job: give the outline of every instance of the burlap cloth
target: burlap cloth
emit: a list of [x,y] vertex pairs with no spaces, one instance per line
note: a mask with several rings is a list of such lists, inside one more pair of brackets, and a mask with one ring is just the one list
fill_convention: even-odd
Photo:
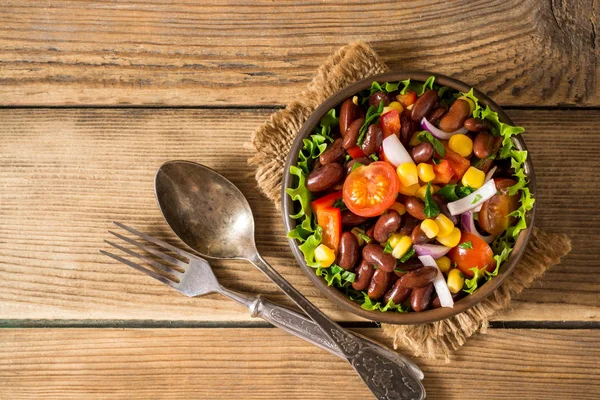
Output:
[[[248,161],[256,167],[256,180],[261,191],[280,209],[280,193],[284,163],[294,139],[309,116],[322,102],[341,89],[354,82],[389,70],[373,49],[366,43],[360,41],[346,45],[330,56],[320,68],[312,81],[296,100],[283,109],[271,115],[268,121],[257,129],[248,145],[253,149],[254,155]],[[393,339],[394,348],[404,350],[415,356],[420,356],[432,359],[449,359],[450,352],[459,348],[475,333],[485,333],[491,318],[510,308],[511,298],[519,294],[534,281],[542,276],[548,268],[560,262],[560,258],[568,253],[571,249],[570,241],[566,236],[547,233],[534,228],[528,247],[519,264],[501,286],[489,297],[481,303],[462,313],[445,320],[421,325],[382,325],[383,332]]]

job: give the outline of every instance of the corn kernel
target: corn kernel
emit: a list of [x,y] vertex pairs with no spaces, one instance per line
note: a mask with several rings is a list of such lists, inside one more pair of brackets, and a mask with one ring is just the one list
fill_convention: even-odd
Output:
[[382,110],[381,116],[382,115],[383,115],[390,111],[391,109],[390,110],[389,106],[385,106]]
[[408,251],[412,245],[412,241],[410,237],[402,235],[397,244],[393,247],[392,256],[393,256],[398,259],[402,258]]
[[469,186],[476,189],[480,188],[484,184],[485,176],[484,172],[472,166],[467,169],[467,170],[463,176],[461,181],[464,186]]
[[400,193],[406,196],[415,196],[416,191],[421,187],[418,183],[410,186],[406,187],[401,183],[399,186],[399,193]]
[[443,214],[440,213],[435,219],[436,224],[438,225],[439,231],[437,237],[445,237],[452,233],[454,226],[453,222],[447,217]]
[[465,101],[469,104],[470,108],[470,115],[472,115],[472,114],[475,109],[475,104],[473,100],[465,96],[460,96],[462,97],[457,98]]
[[462,273],[459,269],[451,269],[448,274],[447,284],[449,289],[451,293],[457,293],[461,291],[464,284],[465,279]]
[[435,221],[431,219],[425,219],[421,224],[421,229],[426,235],[429,239],[436,237],[439,232],[439,228]]
[[414,147],[420,144],[421,142],[419,138],[418,137],[418,133],[421,131],[416,131],[412,136],[409,142],[409,146]]
[[402,105],[398,102],[397,101],[393,101],[392,103],[391,101],[387,107],[391,110],[396,110],[400,113],[402,113],[403,109]]
[[358,105],[358,96],[353,96],[352,101],[355,105]]
[[406,162],[399,165],[397,169],[397,174],[403,186],[407,187],[418,183],[418,176],[417,169],[416,165],[412,162]]
[[443,256],[436,260],[436,265],[437,263],[438,267],[442,273],[447,273],[450,269],[451,265],[451,261],[448,256]]
[[459,228],[455,227],[450,234],[444,237],[437,237],[437,241],[443,245],[447,247],[454,247],[458,245],[460,241],[461,236],[461,232]]
[[427,185],[424,185],[420,187],[419,188],[415,193],[414,196],[424,201],[427,188]]
[[396,246],[405,235],[403,235],[399,233],[393,233],[395,234],[390,235],[388,239],[388,241],[392,249]]
[[435,177],[435,173],[433,169],[433,165],[424,163],[419,163],[417,166],[418,175],[421,180],[422,181],[426,183],[432,181]]
[[395,202],[388,208],[394,210],[400,215],[404,215],[406,213],[406,209],[403,203]]
[[457,153],[463,157],[468,157],[472,153],[473,149],[473,141],[467,135],[461,134],[456,134],[451,136],[448,143],[449,148]]
[[354,227],[350,232],[356,237],[359,247],[364,245],[365,241],[361,235],[365,235],[365,231],[357,227]]
[[323,244],[320,244],[315,250],[314,254],[315,256],[315,260],[320,263],[322,267],[326,268],[331,266],[335,260],[335,252],[330,248]]

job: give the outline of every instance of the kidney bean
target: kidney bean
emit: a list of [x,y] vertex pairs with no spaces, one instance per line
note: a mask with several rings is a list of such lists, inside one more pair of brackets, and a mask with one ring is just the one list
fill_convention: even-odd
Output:
[[358,242],[355,236],[350,232],[343,232],[341,236],[338,251],[338,265],[346,270],[352,270],[359,257],[359,247]]
[[360,158],[353,159],[349,161],[346,165],[346,174],[348,175],[351,173],[353,165],[357,162],[363,165],[367,165],[372,164],[373,160],[367,157],[358,157]]
[[367,291],[369,298],[373,299],[377,299],[381,297],[386,291],[389,285],[390,278],[393,274],[389,272],[386,272],[382,269],[377,269],[374,273]]
[[473,145],[473,152],[478,158],[483,159],[488,157],[491,155],[494,148],[495,137],[491,134],[487,132],[479,132],[475,138]]
[[[416,258],[412,258],[401,264],[397,267],[400,270],[406,271],[410,271],[418,269],[423,268],[423,264]],[[402,276],[406,273],[398,272],[399,276]]]
[[437,274],[437,268],[428,266],[420,268],[407,273],[400,278],[401,285],[410,289],[413,289],[426,286],[428,284],[433,281]]
[[344,175],[344,168],[339,164],[333,163],[325,165],[320,168],[313,170],[308,176],[306,180],[306,186],[309,191],[314,192],[318,192],[326,190],[332,187],[342,179]]
[[411,155],[415,163],[424,163],[430,161],[433,155],[434,149],[432,144],[428,143],[420,143],[420,144],[411,149]]
[[344,158],[345,154],[344,148],[342,146],[342,139],[338,138],[331,144],[327,148],[320,156],[319,159],[321,165],[325,165],[338,162]]
[[370,265],[374,265],[383,270],[387,272],[392,272],[396,265],[396,259],[390,254],[383,253],[384,248],[378,244],[371,243],[365,246],[362,251],[363,260],[367,262]]
[[404,110],[400,117],[401,126],[400,127],[400,135],[399,139],[404,146],[407,146],[411,138],[415,131],[415,125],[412,121],[410,117],[410,110]]
[[387,241],[389,235],[394,232],[400,227],[402,219],[400,214],[393,210],[388,210],[388,212],[380,216],[375,224],[374,229],[374,236],[375,240],[381,243]]
[[447,206],[447,202],[445,197],[437,193],[432,195],[432,198],[435,202],[440,210],[440,212],[448,218],[456,225],[458,222],[458,218],[450,213]]
[[461,99],[457,99],[451,106],[447,113],[440,119],[439,124],[439,128],[444,131],[449,132],[453,132],[459,129],[463,126],[464,122],[469,116],[471,112],[469,103],[466,101]]
[[475,132],[481,132],[488,131],[492,128],[488,121],[478,118],[469,118],[465,120],[463,125],[470,131]]
[[367,157],[379,150],[383,140],[383,134],[381,129],[378,124],[371,124],[368,128],[361,147],[363,152]]
[[365,232],[365,234],[372,240],[374,239],[373,234],[374,229],[374,225],[371,225]]
[[409,214],[408,214],[404,216],[403,220],[403,224],[399,231],[400,234],[408,236],[411,235],[412,231],[413,231],[414,227],[421,223],[420,222],[420,221]]
[[427,118],[432,123],[433,123],[445,115],[448,110],[445,106],[439,106],[432,111]]
[[400,284],[400,280],[397,280],[394,284],[391,289],[386,292],[384,296],[384,303],[387,304],[390,300],[397,305],[403,303],[410,296],[411,290],[405,287]]
[[412,109],[411,117],[412,121],[419,122],[432,111],[437,101],[438,97],[436,90],[431,89],[422,94],[415,102]]
[[360,118],[353,121],[347,129],[343,138],[343,148],[348,150],[356,145],[359,134],[360,129],[364,123],[365,119],[364,118]]
[[433,291],[433,284],[429,283],[428,285],[423,287],[412,290],[411,297],[411,306],[414,311],[419,312],[427,310],[431,304],[431,298]]
[[416,245],[424,244],[430,241],[430,240],[426,235],[421,228],[419,223],[419,225],[416,225],[411,233],[411,239],[413,244],[418,244]]
[[360,225],[366,222],[367,218],[355,214],[348,210],[344,210],[341,212],[342,220],[342,225],[346,227],[352,227]]
[[427,218],[424,213],[424,202],[416,197],[408,197],[405,202],[405,206],[408,213],[419,220],[423,220]]
[[371,106],[378,107],[381,101],[382,102],[383,100],[383,105],[386,106],[391,102],[390,96],[387,93],[379,91],[372,94],[369,98],[369,105]]
[[344,137],[350,125],[356,118],[357,111],[358,107],[357,105],[353,103],[352,98],[347,98],[342,104],[340,111],[339,124],[340,130],[340,134]]
[[353,288],[360,291],[365,290],[369,286],[370,282],[375,270],[372,266],[363,260],[359,265],[356,271],[356,278],[352,285]]

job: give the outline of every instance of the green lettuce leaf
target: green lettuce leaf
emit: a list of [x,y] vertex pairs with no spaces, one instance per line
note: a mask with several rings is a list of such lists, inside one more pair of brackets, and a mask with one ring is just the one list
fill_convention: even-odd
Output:
[[465,93],[462,93],[462,92],[458,94],[458,97],[463,97],[467,98],[471,100],[475,103],[475,108],[472,113],[472,117],[480,118],[479,116],[481,112],[481,106],[480,106],[478,98],[473,94],[473,88],[471,88],[469,92]]
[[366,114],[365,121],[361,127],[359,131],[359,135],[357,141],[357,145],[361,146],[364,140],[365,135],[369,126],[372,124],[377,124],[382,113],[384,108],[383,101],[381,101],[378,107],[370,106]]
[[402,305],[398,305],[394,304],[391,300],[386,304],[382,304],[381,302],[375,302],[369,298],[367,292],[362,292],[364,297],[363,302],[360,307],[366,310],[378,310],[382,312],[386,312],[390,310],[395,310],[399,312],[405,312],[408,310],[402,309]]
[[478,288],[478,283],[485,275],[485,268],[481,269],[480,269],[476,267],[469,269],[474,272],[474,277],[470,279],[465,280],[465,283],[466,289],[463,289],[464,292],[471,294]]
[[315,268],[320,267],[320,263],[315,260],[315,249],[320,245],[322,238],[322,227],[317,226],[313,234],[308,237],[299,247],[303,254],[306,262],[308,266]]
[[443,158],[445,155],[445,148],[443,144],[428,131],[427,130],[423,130],[417,134],[417,138],[422,142],[427,142],[431,144],[438,155]]

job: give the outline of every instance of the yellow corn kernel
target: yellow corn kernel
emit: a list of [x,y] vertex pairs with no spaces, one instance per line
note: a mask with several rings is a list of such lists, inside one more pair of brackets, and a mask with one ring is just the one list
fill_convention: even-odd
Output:
[[365,231],[357,227],[353,227],[350,232],[356,237],[359,246],[363,246],[365,242],[365,241],[361,235],[365,235]]
[[398,102],[397,101],[393,101],[392,103],[391,101],[387,107],[390,110],[396,110],[400,113],[402,113],[403,109],[402,105]]
[[398,259],[402,258],[408,251],[412,245],[412,241],[410,237],[402,235],[397,244],[393,248],[392,252],[392,256],[393,256]]
[[418,183],[410,186],[406,187],[401,183],[399,187],[399,193],[400,193],[406,196],[415,196],[416,191],[421,187]]
[[439,228],[435,221],[431,219],[425,219],[421,224],[421,229],[426,235],[429,239],[436,237],[439,232]]
[[465,100],[469,105],[470,107],[470,115],[472,115],[472,114],[475,109],[475,104],[473,100],[465,96],[462,96],[457,99]]
[[472,153],[473,149],[473,142],[469,136],[462,134],[456,134],[449,138],[448,147],[463,157],[468,157]]
[[335,252],[330,248],[324,244],[320,244],[315,250],[314,254],[315,256],[315,260],[319,262],[322,265],[320,266],[325,268],[329,267],[334,263],[335,259]]
[[480,188],[484,184],[485,176],[484,172],[472,166],[467,169],[467,170],[463,176],[461,181],[464,186],[469,186],[476,189]]
[[403,186],[407,187],[418,183],[418,176],[417,169],[416,165],[412,162],[405,162],[397,167],[397,174]]
[[443,245],[447,247],[454,247],[458,245],[460,241],[461,236],[461,232],[459,228],[455,227],[450,234],[444,237],[437,237],[437,241]]
[[358,105],[358,96],[353,96],[352,101],[355,105]]
[[451,261],[448,256],[443,256],[436,260],[436,265],[437,263],[438,267],[442,273],[448,273],[450,269],[451,265]]
[[465,279],[462,273],[459,269],[451,269],[448,274],[447,285],[451,293],[458,293],[463,287]]
[[421,131],[416,131],[412,136],[409,142],[409,146],[414,147],[420,144],[421,142],[419,138],[418,140],[418,133]]
[[406,213],[406,209],[403,203],[395,202],[388,208],[394,210],[400,215],[404,215]]
[[427,187],[427,185],[423,185],[422,187],[421,185],[415,193],[414,196],[424,201]]
[[388,241],[392,249],[396,246],[405,235],[403,235],[399,233],[395,233],[391,235],[390,235],[388,239]]
[[422,181],[426,183],[432,181],[435,177],[435,173],[433,169],[433,165],[424,163],[419,163],[417,166],[418,175],[421,180]]
[[438,225],[439,231],[437,235],[438,239],[440,237],[445,237],[452,233],[454,226],[453,222],[447,217],[443,214],[440,213],[435,219],[436,224]]

